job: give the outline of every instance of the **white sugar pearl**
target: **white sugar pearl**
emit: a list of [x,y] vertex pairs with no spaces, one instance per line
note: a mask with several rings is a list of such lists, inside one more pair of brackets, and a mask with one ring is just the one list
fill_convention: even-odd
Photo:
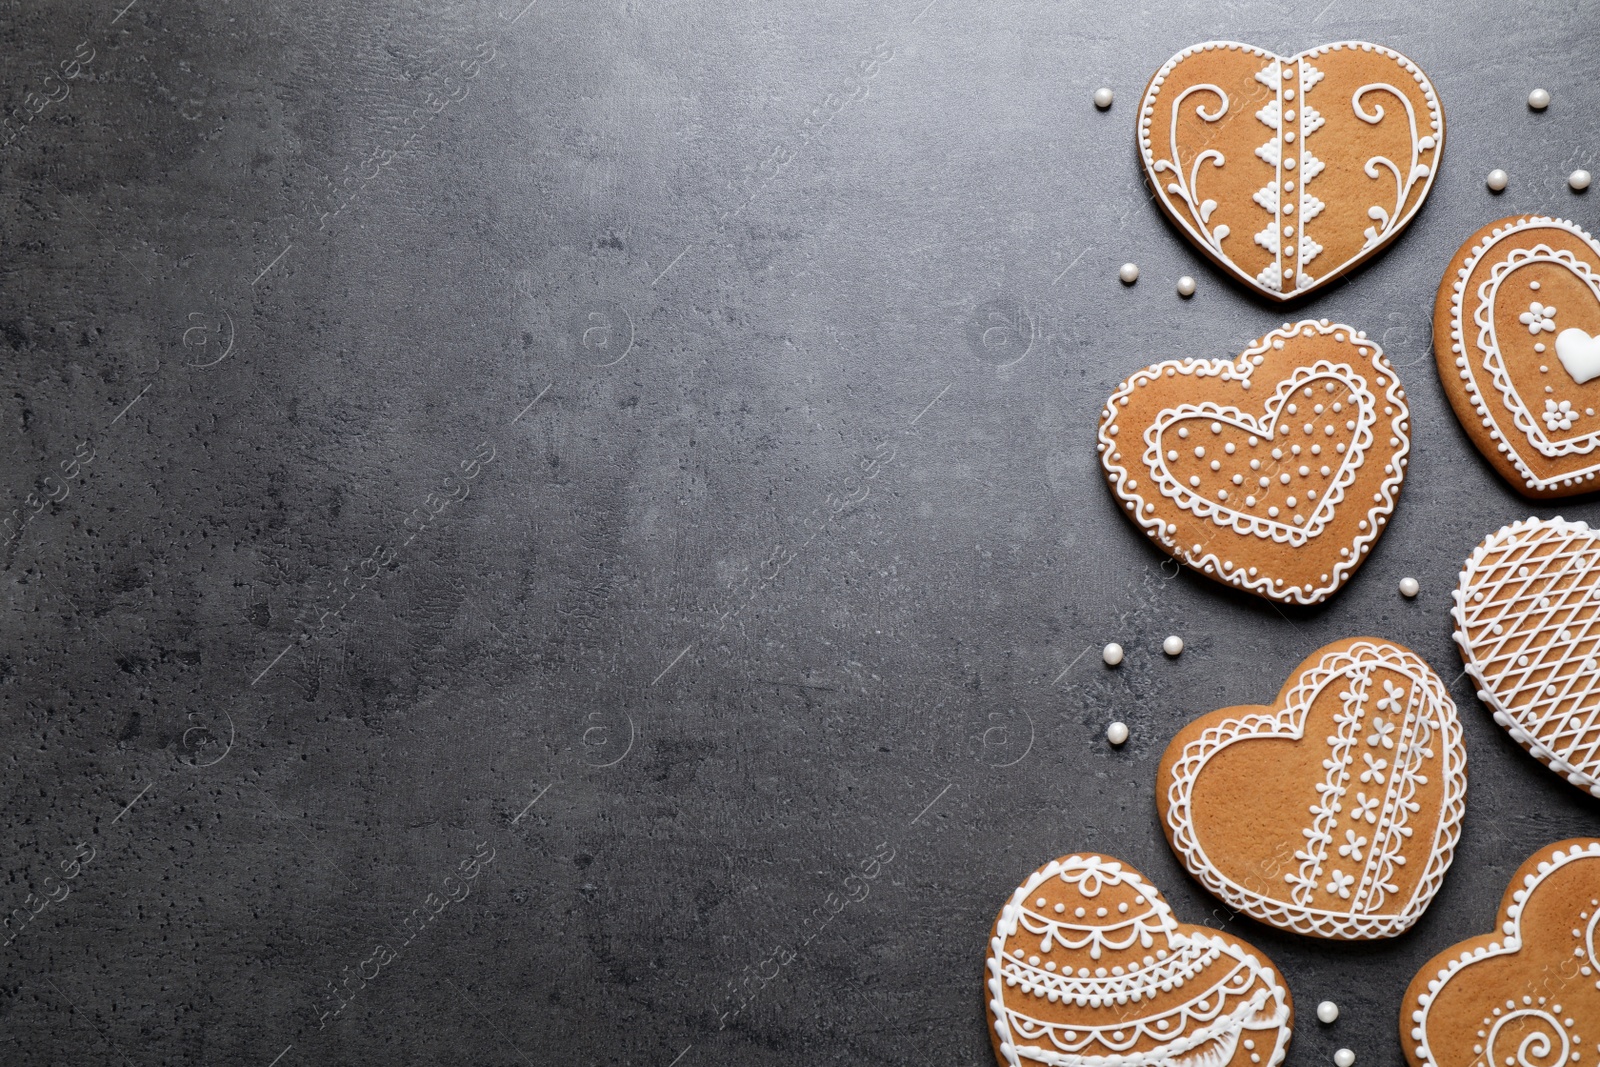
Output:
[[1162,648],[1165,654],[1169,656],[1175,657],[1181,654],[1184,648],[1184,642],[1180,635],[1170,635],[1164,640]]
[[1528,95],[1528,106],[1534,110],[1541,111],[1548,107],[1551,101],[1550,93],[1542,88],[1536,88]]
[[1331,1024],[1339,1018],[1339,1009],[1336,1003],[1329,1001],[1323,1001],[1318,1006],[1316,1011],[1317,1017],[1322,1023]]
[[1103,661],[1110,666],[1116,666],[1122,662],[1124,654],[1122,646],[1115,642],[1107,644],[1104,648],[1102,654]]
[[1111,744],[1120,746],[1128,740],[1130,733],[1128,726],[1119,721],[1109,725],[1106,732],[1106,738]]
[[1487,187],[1494,192],[1501,192],[1508,186],[1509,176],[1505,170],[1497,168],[1488,173],[1486,180]]
[[1180,297],[1187,298],[1191,297],[1196,291],[1196,283],[1193,277],[1189,276],[1183,276],[1178,280],[1176,288],[1177,292]]
[[1094,91],[1093,100],[1096,107],[1101,110],[1105,110],[1112,106],[1114,98],[1114,94],[1112,89],[1108,87],[1102,87]]
[[1119,278],[1126,285],[1132,285],[1137,281],[1140,273],[1137,265],[1130,262],[1122,265],[1119,271]]
[[1355,1061],[1355,1056],[1354,1052],[1346,1048],[1341,1048],[1334,1053],[1333,1059],[1336,1067],[1352,1067]]
[[1414,577],[1405,577],[1399,583],[1399,590],[1402,595],[1407,598],[1413,598],[1417,596],[1420,590],[1419,582]]
[[1591,182],[1591,175],[1589,171],[1584,169],[1579,169],[1574,171],[1569,175],[1568,184],[1575,191],[1583,191],[1587,189]]

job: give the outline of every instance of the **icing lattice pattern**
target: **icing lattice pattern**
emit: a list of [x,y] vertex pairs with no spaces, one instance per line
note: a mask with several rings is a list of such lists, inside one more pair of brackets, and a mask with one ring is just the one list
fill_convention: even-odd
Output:
[[1541,761],[1576,786],[1600,797],[1600,535],[1583,523],[1531,518],[1501,529],[1478,547],[1467,562],[1454,597],[1455,638],[1481,698],[1492,710],[1496,721]]

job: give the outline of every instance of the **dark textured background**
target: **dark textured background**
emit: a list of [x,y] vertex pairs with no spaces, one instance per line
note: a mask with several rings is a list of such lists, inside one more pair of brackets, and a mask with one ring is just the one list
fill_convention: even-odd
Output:
[[[1459,562],[1488,531],[1531,513],[1600,518],[1593,502],[1531,510],[1478,460],[1443,400],[1430,355],[1430,308],[1441,271],[1462,238],[1492,218],[1536,208],[1595,226],[1594,200],[1565,187],[1573,166],[1598,169],[1593,6],[1333,1],[1290,14],[1274,3],[579,3],[71,2],[0,7],[7,147],[0,153],[4,491],[22,526],[3,554],[1,887],[20,917],[55,896],[0,954],[0,1061],[8,1064],[986,1064],[980,966],[992,915],[1028,870],[1072,849],[1113,852],[1158,882],[1183,918],[1228,926],[1271,954],[1302,1009],[1289,1063],[1322,1064],[1345,1045],[1365,1064],[1398,1064],[1398,998],[1417,966],[1462,935],[1487,930],[1510,871],[1540,844],[1600,830],[1600,808],[1515,748],[1460,680],[1446,612]],[[1132,142],[1138,92],[1170,53],[1214,36],[1290,51],[1351,36],[1395,45],[1431,73],[1451,122],[1442,173],[1420,218],[1373,266],[1295,310],[1366,328],[1398,365],[1414,405],[1414,457],[1397,515],[1363,571],[1324,609],[1283,612],[1172,568],[1116,513],[1093,451],[1097,407],[1129,369],[1164,357],[1229,354],[1287,316],[1224,281],[1166,225],[1144,193]],[[1176,727],[1205,709],[1271,698],[1292,666],[1323,642],[1363,632],[1402,641],[1456,681],[1473,783],[1458,860],[1431,910],[1409,935],[1374,947],[1317,944],[1229,916],[1181,873],[1154,821],[1154,763]],[[872,853],[892,857],[871,882],[846,880]],[[1120,752],[1101,737],[1113,718],[1134,731]],[[1311,1017],[1323,997],[1345,1012],[1333,1028]],[[1098,660],[1109,639],[1129,649],[1120,670]],[[1482,185],[1495,165],[1513,176],[1499,198]],[[1535,85],[1555,94],[1543,115],[1524,106]],[[865,97],[850,69],[877,54]],[[1177,661],[1158,649],[1168,632],[1189,644]],[[1089,100],[1102,83],[1118,92],[1107,114]],[[470,884],[460,867],[494,851]]]

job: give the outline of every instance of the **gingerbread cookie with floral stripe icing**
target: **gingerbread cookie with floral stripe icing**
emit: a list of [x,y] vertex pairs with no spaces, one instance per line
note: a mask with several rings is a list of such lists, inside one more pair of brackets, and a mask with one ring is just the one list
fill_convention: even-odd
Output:
[[1574,222],[1542,216],[1515,216],[1490,223],[1466,240],[1446,270],[1435,304],[1435,357],[1445,390],[1468,436],[1497,472],[1522,494],[1536,498],[1563,497],[1600,490],[1600,254],[1600,244]]
[[1431,82],[1413,61],[1385,46],[1353,41],[1322,45],[1288,57],[1237,42],[1209,42],[1184,49],[1161,66],[1144,93],[1139,119],[1139,146],[1148,181],[1165,213],[1202,252],[1247,286],[1274,300],[1291,300],[1318,289],[1383,250],[1404,229],[1422,205],[1437,173],[1445,135],[1444,113]]
[[1161,893],[1132,868],[1103,854],[1076,854],[1055,859],[1029,876],[1002,908],[992,929],[985,969],[985,1000],[995,1056],[1002,1067],[1093,1065],[1100,1067],[1157,1067],[1161,1065],[1204,1065],[1208,1067],[1275,1067],[1283,1061],[1292,1032],[1293,1004],[1287,984],[1270,960],[1252,946],[1223,931],[1179,923]]
[[1108,481],[1128,517],[1166,553],[1216,580],[1281,603],[1310,604],[1323,602],[1357,570],[1390,518],[1403,480],[1409,448],[1409,413],[1401,384],[1378,346],[1357,329],[1325,320],[1289,324],[1258,339],[1235,359],[1166,361],[1135,372],[1113,393],[1102,412],[1098,448]]
[[1464,940],[1436,956],[1418,971],[1406,992],[1399,1020],[1403,1049],[1411,1067],[1582,1067],[1595,1064],[1600,1038],[1600,839],[1572,839],[1550,845],[1531,856],[1513,875],[1500,907],[1497,931]]
[[1452,861],[1465,805],[1466,755],[1457,711],[1442,681],[1419,656],[1398,644],[1374,638],[1351,638],[1323,647],[1299,664],[1272,706],[1230,707],[1202,716],[1180,731],[1168,746],[1157,773],[1158,810],[1170,845],[1188,871],[1228,906],[1281,929],[1329,939],[1362,940],[1395,936],[1413,925],[1432,901]]

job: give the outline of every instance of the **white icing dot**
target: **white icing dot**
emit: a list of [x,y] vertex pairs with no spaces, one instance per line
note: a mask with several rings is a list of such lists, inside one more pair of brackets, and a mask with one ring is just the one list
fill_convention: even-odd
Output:
[[1536,88],[1529,93],[1528,100],[1528,107],[1537,111],[1541,111],[1548,107],[1551,101],[1550,93],[1542,88]]
[[1413,598],[1417,596],[1420,590],[1419,582],[1414,578],[1409,576],[1402,579],[1399,584],[1399,590],[1401,594],[1407,598]]
[[1500,168],[1495,168],[1489,172],[1485,179],[1485,183],[1488,189],[1496,193],[1504,191],[1507,187],[1509,182],[1509,176],[1505,170]]
[[1585,169],[1576,169],[1569,175],[1568,184],[1575,191],[1585,191],[1591,183],[1591,173]]
[[1128,740],[1130,733],[1128,726],[1122,722],[1118,721],[1110,724],[1106,731],[1106,739],[1113,745],[1120,746]]
[[1232,455],[1236,450],[1235,443],[1229,442],[1225,444],[1224,449],[1225,453]]
[[1186,439],[1189,435],[1186,427],[1180,427],[1178,431],[1178,435],[1180,439]]
[[1122,662],[1124,654],[1122,646],[1115,642],[1107,644],[1104,648],[1102,654],[1103,661],[1109,666],[1116,666]]
[[1163,642],[1163,650],[1166,655],[1175,657],[1181,654],[1184,648],[1184,642],[1180,635],[1170,635]]
[[1196,290],[1196,283],[1194,278],[1190,276],[1181,276],[1177,283],[1176,291],[1180,297],[1187,298],[1193,296]]
[[1316,1012],[1319,1021],[1329,1025],[1339,1018],[1339,1009],[1336,1003],[1329,1001],[1323,1001],[1318,1006]]
[[1093,97],[1093,101],[1096,107],[1101,110],[1105,110],[1112,106],[1114,99],[1114,94],[1112,89],[1108,87],[1102,87],[1095,90]]
[[1130,262],[1123,264],[1119,270],[1119,277],[1122,283],[1126,285],[1132,285],[1138,280],[1140,272],[1136,264]]

